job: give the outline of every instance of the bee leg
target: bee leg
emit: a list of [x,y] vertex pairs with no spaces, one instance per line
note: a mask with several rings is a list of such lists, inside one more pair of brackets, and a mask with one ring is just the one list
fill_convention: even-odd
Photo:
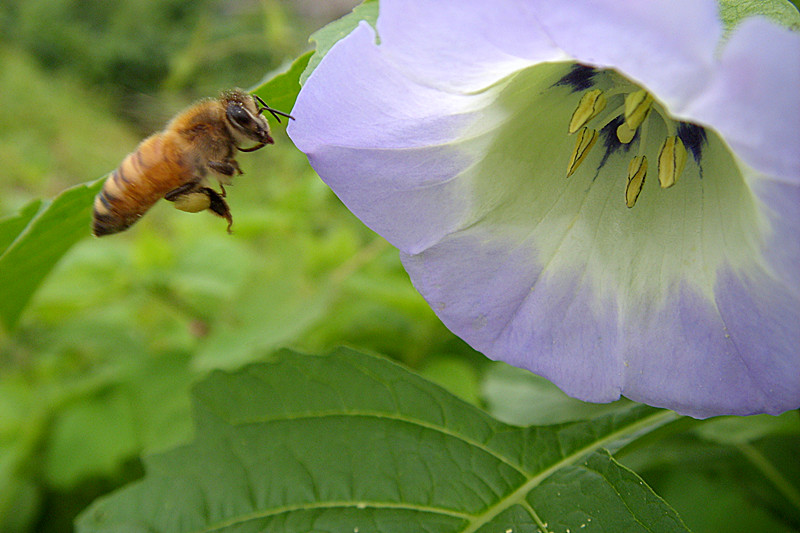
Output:
[[216,172],[225,176],[233,176],[235,172],[240,175],[243,173],[235,159],[230,159],[223,161],[208,161],[207,166]]
[[195,191],[193,192],[185,193],[176,197],[172,200],[176,209],[188,212],[196,213],[210,208],[211,204],[210,198],[203,192]]
[[240,175],[243,173],[235,159],[230,158],[222,161],[208,161],[207,165],[213,171],[218,174],[217,179],[220,185],[222,198],[227,195],[223,184],[230,184],[235,173]]
[[196,191],[198,187],[198,182],[191,182],[183,185],[166,193],[164,197],[166,200],[174,202],[177,198],[188,193],[192,191]]
[[183,211],[192,212],[197,212],[209,209],[214,213],[226,219],[228,223],[227,231],[231,234],[232,218],[229,207],[224,198],[224,187],[222,196],[212,189],[207,187],[198,187],[198,182],[192,182],[183,185],[171,191],[165,195],[165,199],[174,203],[176,208]]
[[207,194],[198,188],[197,182],[192,182],[183,185],[169,192],[165,195],[165,199],[174,203],[174,208],[188,212],[199,212],[210,208],[211,201]]
[[216,214],[226,219],[228,223],[227,231],[231,234],[232,218],[229,207],[225,200],[217,192],[209,188],[205,187],[199,190],[209,198],[209,209]]

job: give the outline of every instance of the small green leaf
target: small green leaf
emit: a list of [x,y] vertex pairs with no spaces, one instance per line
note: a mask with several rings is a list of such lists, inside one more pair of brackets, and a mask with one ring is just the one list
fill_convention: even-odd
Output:
[[146,478],[96,502],[77,519],[77,530],[83,533],[104,531],[193,532],[429,532],[536,532],[595,531],[664,532],[687,531],[677,514],[633,473],[617,464],[602,448],[634,433],[641,434],[675,419],[674,413],[637,405],[591,421],[551,426],[513,427],[500,422],[390,361],[343,349],[326,356],[308,356],[284,350],[269,364],[253,365],[231,374],[217,371],[195,388],[196,438],[190,445],[146,458]]
[[36,202],[30,204],[16,217],[6,219],[0,228],[0,240],[10,243],[0,256],[0,279],[5,280],[0,286],[0,320],[8,330],[13,329],[26,305],[36,290],[61,257],[77,242],[90,234],[91,211],[93,198],[101,188],[103,179],[90,184],[82,184],[66,190],[52,201],[39,208],[40,204]]
[[268,75],[265,80],[257,88],[252,91],[266,101],[269,106],[275,109],[285,112],[289,112],[293,107],[301,86],[300,83],[300,78],[307,66],[313,52],[309,51],[296,59],[287,70],[274,75]]
[[800,31],[800,13],[795,5],[787,0],[719,0],[720,16],[728,33],[745,19],[754,16],[764,16],[775,22],[795,31]]
[[379,4],[378,0],[367,0],[354,8],[352,12],[330,23],[311,35],[310,40],[316,43],[316,50],[299,80],[302,86],[330,49],[340,40],[351,33],[361,21],[365,21],[374,27],[378,16]]
[[[787,533],[800,531],[800,464],[797,460],[797,451],[800,447],[800,433],[788,431],[787,423],[769,430],[763,420],[754,425],[767,431],[767,436],[747,443],[732,435],[724,440],[738,442],[732,445],[715,443],[696,437],[704,432],[697,430],[675,434],[662,439],[656,446],[642,447],[624,456],[623,463],[634,468],[678,511],[685,522],[694,532],[763,531]],[[725,423],[729,432],[744,431],[755,437],[757,432]],[[717,418],[700,422],[699,430],[705,425],[715,425]],[[712,430],[721,436],[723,427]],[[743,421],[759,417],[736,417]],[[797,411],[780,416],[792,415],[797,418]],[[733,417],[724,417],[719,419],[733,421]]]

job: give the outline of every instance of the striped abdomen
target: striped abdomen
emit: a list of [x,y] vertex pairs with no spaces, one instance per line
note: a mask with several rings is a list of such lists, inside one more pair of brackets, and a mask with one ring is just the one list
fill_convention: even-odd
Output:
[[167,193],[193,179],[193,171],[181,163],[181,156],[171,139],[159,133],[144,140],[135,151],[128,155],[106,181],[100,193],[95,197],[93,216],[93,232],[95,236],[101,236],[125,230],[138,220],[145,212]]

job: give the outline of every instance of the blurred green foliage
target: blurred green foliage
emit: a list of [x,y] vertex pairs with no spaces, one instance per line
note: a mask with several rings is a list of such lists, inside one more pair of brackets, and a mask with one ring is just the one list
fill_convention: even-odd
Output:
[[[224,222],[210,215],[179,212],[163,201],[127,233],[100,239],[86,238],[71,249],[44,281],[13,329],[0,326],[0,532],[69,531],[73,517],[98,496],[142,475],[139,454],[166,449],[191,438],[189,387],[214,368],[234,369],[285,346],[320,354],[342,344],[393,357],[473,403],[482,403],[509,422],[527,423],[536,418],[522,406],[553,406],[546,416],[574,420],[596,408],[573,404],[552,387],[493,365],[447,331],[409,282],[393,249],[355,219],[313,172],[279,126],[275,146],[239,158],[244,173],[227,192],[234,219],[234,235],[226,235]],[[345,13],[354,2],[124,0],[116,2],[64,0],[3,0],[0,9],[0,217],[19,227],[40,207],[36,200],[52,198],[68,187],[98,179],[113,169],[143,136],[155,130],[190,101],[232,86],[251,87],[308,49],[307,37],[331,18]],[[755,509],[764,527],[776,531],[800,529],[799,482],[786,471],[800,444],[797,412],[780,417],[781,425],[745,421],[730,432],[748,437],[733,444],[689,427],[623,457],[680,511],[694,531],[717,531],[720,523],[730,526]],[[698,504],[719,489],[727,491],[710,512],[697,509]],[[0,234],[2,250],[14,242],[13,231]]]

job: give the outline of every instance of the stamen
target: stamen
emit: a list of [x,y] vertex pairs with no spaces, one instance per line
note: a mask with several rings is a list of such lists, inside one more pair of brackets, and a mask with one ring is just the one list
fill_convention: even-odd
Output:
[[635,156],[630,162],[628,168],[627,184],[625,191],[626,204],[628,208],[633,208],[643,187],[646,175],[648,165],[646,156]]
[[631,142],[635,136],[636,130],[630,128],[626,122],[622,122],[618,127],[616,131],[617,137],[619,141],[623,144],[627,144]]
[[598,131],[584,127],[579,133],[576,142],[575,147],[571,155],[567,170],[567,177],[571,176],[586,157],[598,138]]
[[[674,185],[682,174],[690,153],[695,157],[702,177],[702,166],[700,161],[706,142],[705,132],[702,127],[676,120],[657,102],[652,94],[625,80],[616,81],[616,74],[605,71],[585,70],[591,72],[592,83],[579,86],[562,79],[557,85],[570,84],[573,92],[584,91],[571,116],[567,129],[570,135],[575,134],[576,140],[567,167],[566,177],[573,175],[586,158],[599,137],[603,136],[604,153],[598,162],[596,178],[601,172],[608,159],[617,152],[637,153],[629,162],[625,190],[625,204],[632,209],[643,189],[648,168],[648,155],[655,156],[653,143],[659,140],[647,140],[655,135],[664,140],[657,154],[657,170],[660,187],[665,189]],[[659,117],[650,120],[651,110]],[[573,69],[572,74],[585,71]],[[591,123],[594,128],[587,127]]]
[[625,96],[625,124],[632,130],[636,130],[642,123],[648,115],[654,100],[651,94],[644,90],[639,90]]
[[[596,128],[599,132],[602,130],[611,123],[618,120],[620,116],[624,109],[624,105],[620,105],[615,108],[605,111],[607,112],[602,113]],[[609,100],[609,96],[610,95],[606,94],[606,99]]]
[[687,159],[687,152],[681,139],[676,136],[670,136],[664,142],[660,150],[658,160],[658,175],[661,188],[668,188],[675,184],[683,170]]
[[607,103],[606,98],[600,89],[594,89],[583,94],[579,103],[572,116],[568,130],[571,135],[584,126],[592,119],[605,109]]

